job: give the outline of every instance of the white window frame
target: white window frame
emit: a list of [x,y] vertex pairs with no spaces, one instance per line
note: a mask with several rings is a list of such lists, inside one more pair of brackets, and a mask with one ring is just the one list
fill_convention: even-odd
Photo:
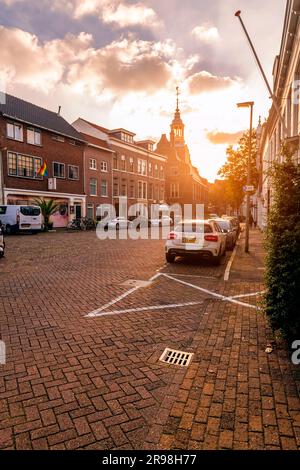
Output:
[[[90,196],[94,197],[98,195],[98,182],[97,178],[92,177],[91,179],[90,177],[89,184],[89,190]],[[91,187],[91,183],[92,179],[95,183],[95,194],[92,194]]]
[[88,203],[87,206],[87,218],[89,218],[88,215],[88,209],[92,209],[93,213],[92,219],[94,219],[94,204],[90,203]]
[[[65,179],[66,177],[65,164],[60,162],[55,161],[51,163],[53,164],[52,165],[53,177],[56,178],[61,179]],[[63,166],[64,171],[63,169],[64,176],[59,176],[55,175],[54,166],[55,164]]]
[[[100,193],[101,197],[108,197],[108,181],[105,179],[101,179],[101,184]],[[103,188],[103,183],[105,183],[105,194],[103,194],[102,189],[103,191],[104,186]]]
[[[27,130],[27,143],[31,145],[40,146],[42,145],[42,134],[40,130],[32,127],[28,127]],[[30,142],[28,136],[29,132],[33,132],[33,142]],[[39,135],[39,142],[36,142],[36,135]]]
[[[73,165],[69,164],[68,167],[68,179],[72,181],[79,181],[80,177],[79,176],[79,166],[75,165]],[[70,169],[71,167],[76,168],[77,168],[77,172],[78,176],[77,178],[71,178],[70,175]]]
[[106,173],[108,172],[108,165],[107,161],[101,161],[100,166],[100,171]]
[[94,158],[90,158],[89,161],[89,169],[92,170],[97,170],[97,160]]
[[[23,142],[24,138],[23,125],[19,123],[8,121],[6,127],[6,132],[7,138],[18,141]],[[20,130],[20,138],[16,138],[16,128],[17,126]],[[9,135],[9,130],[8,132],[9,127],[7,126],[12,126],[13,130],[13,136]]]

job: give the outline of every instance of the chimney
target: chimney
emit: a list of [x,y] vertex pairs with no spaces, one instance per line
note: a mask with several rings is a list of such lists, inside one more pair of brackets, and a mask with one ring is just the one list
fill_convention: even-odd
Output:
[[58,113],[57,113],[59,117],[61,112],[61,107],[59,104]]

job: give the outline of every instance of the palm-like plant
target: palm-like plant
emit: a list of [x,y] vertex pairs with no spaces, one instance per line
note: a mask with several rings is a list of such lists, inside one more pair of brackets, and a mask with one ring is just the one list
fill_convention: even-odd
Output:
[[48,229],[50,224],[49,221],[50,217],[57,211],[60,205],[60,204],[56,202],[57,201],[51,199],[47,200],[41,198],[34,201],[40,208],[44,219],[44,223],[46,230]]

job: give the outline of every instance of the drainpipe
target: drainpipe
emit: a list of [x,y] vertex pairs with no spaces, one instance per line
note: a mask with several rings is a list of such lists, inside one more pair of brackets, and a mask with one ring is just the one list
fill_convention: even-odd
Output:
[[5,202],[4,191],[4,181],[3,164],[3,151],[6,149],[0,149],[0,182],[1,194],[0,199],[2,204],[6,203]]

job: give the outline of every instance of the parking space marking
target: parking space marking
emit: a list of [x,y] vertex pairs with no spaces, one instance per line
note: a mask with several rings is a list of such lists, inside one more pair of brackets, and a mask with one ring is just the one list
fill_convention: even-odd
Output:
[[235,299],[249,297],[261,295],[265,293],[267,291],[265,290],[262,291],[248,294],[237,295],[228,297],[228,299]]
[[260,308],[254,305],[245,303],[222,295],[194,285],[185,281],[178,279],[175,278],[166,274],[162,273],[162,275],[177,282],[182,284],[200,291],[208,294],[221,300],[227,301],[236,304],[246,307],[253,308],[257,310],[260,310]]
[[[95,310],[84,316],[88,317],[92,317],[99,316],[98,314],[102,312],[108,308],[114,305],[128,296],[138,290],[142,288],[142,286],[135,286],[116,298],[112,300],[103,306],[98,309]],[[153,281],[161,275],[160,273],[155,274],[157,275],[152,276],[149,280],[149,283]]]
[[199,302],[191,302],[175,304],[169,304],[150,306],[127,309],[111,311],[107,312],[92,313],[87,316],[89,317],[95,317],[110,316],[128,313],[147,311],[159,310],[168,309],[178,308],[182,307],[199,305],[204,303],[201,301],[197,301]]
[[219,278],[216,276],[210,276],[196,275],[190,274],[192,275],[186,274],[168,273],[161,273],[163,274],[167,274],[180,277],[191,277],[196,278],[209,279],[213,279],[217,280]]
[[228,281],[229,279],[231,268],[236,255],[239,244],[240,243],[238,243],[241,237],[241,233],[240,233],[238,238],[238,242],[236,244],[232,253],[229,261],[226,268],[224,275],[224,281]]

